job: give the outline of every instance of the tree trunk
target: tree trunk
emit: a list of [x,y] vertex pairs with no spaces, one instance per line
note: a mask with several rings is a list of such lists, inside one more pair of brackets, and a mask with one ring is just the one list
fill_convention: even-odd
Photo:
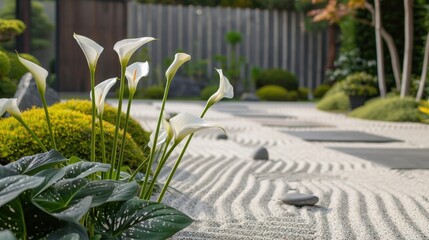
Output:
[[326,68],[327,70],[334,69],[334,63],[336,56],[336,41],[337,29],[337,25],[333,24],[330,24],[328,28],[328,50]]
[[375,5],[375,36],[376,40],[377,60],[377,72],[380,95],[383,99],[386,95],[386,85],[385,80],[384,63],[383,46],[381,36],[381,15],[380,4],[380,0],[376,0],[374,1]]
[[404,0],[405,25],[405,42],[404,57],[402,75],[401,97],[405,97],[408,94],[410,82],[412,66],[413,39],[413,0]]
[[419,88],[416,96],[416,100],[417,102],[421,100],[422,98],[426,80],[428,67],[429,57],[429,32],[426,39],[426,41],[423,65],[420,81]]

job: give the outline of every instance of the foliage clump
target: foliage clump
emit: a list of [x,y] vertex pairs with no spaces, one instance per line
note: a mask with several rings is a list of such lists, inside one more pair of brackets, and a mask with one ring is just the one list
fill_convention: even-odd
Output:
[[218,90],[218,86],[212,85],[210,86],[208,86],[201,90],[200,94],[200,98],[203,100],[207,100]]
[[149,87],[144,91],[143,96],[146,99],[162,99],[164,94],[164,88],[162,87],[156,86],[153,86]]
[[345,112],[349,110],[350,106],[349,98],[348,97],[345,93],[340,91],[341,92],[336,92],[329,94],[325,94],[325,95],[316,105],[319,110],[330,111]]
[[259,98],[260,100],[271,101],[284,101],[288,100],[288,95],[287,97],[288,92],[285,88],[280,86],[274,85],[266,85],[268,86],[261,87],[261,88],[257,90],[256,94]]
[[280,86],[288,90],[298,90],[298,85],[299,87],[298,81],[295,75],[291,72],[280,69],[268,69],[260,72],[255,78],[255,84],[258,89],[265,86],[270,85],[275,85]]
[[376,86],[376,78],[373,76],[364,72],[358,72],[347,76],[343,82],[342,88],[346,95],[351,96],[373,96],[377,95],[378,91],[377,87]]
[[[130,134],[133,139],[140,147],[142,150],[148,144],[149,138],[150,133],[145,131],[138,122],[130,117],[128,122],[127,133]],[[88,115],[92,115],[92,105],[91,101],[83,100],[69,100],[69,101],[57,103],[50,108],[55,109],[72,110]],[[116,119],[117,109],[107,104],[106,104],[104,109],[103,116],[103,120],[113,125],[117,124],[116,123]],[[123,128],[125,121],[125,114],[121,112],[121,128]]]
[[[91,116],[76,111],[68,110],[63,110],[56,108],[51,108],[49,112],[57,144],[58,150],[66,157],[76,156],[82,159],[90,159],[91,123]],[[21,124],[13,118],[0,119],[0,164],[6,164],[22,157],[42,152],[39,146],[27,131],[23,128]],[[43,109],[32,109],[22,113],[22,118],[41,140],[45,146],[51,146],[48,128],[46,124],[45,114]],[[144,158],[143,152],[131,137],[127,133],[124,157],[125,162],[132,168],[136,168]],[[113,143],[113,139],[115,126],[105,121],[103,125],[105,133],[106,148],[111,150]],[[102,156],[101,148],[100,131],[98,124],[96,126],[96,161],[102,162],[101,156]],[[111,152],[106,150],[106,157],[110,160]]]
[[349,114],[350,117],[354,117],[364,119],[399,122],[420,122],[421,118],[418,108],[419,104],[412,98],[402,98],[395,96],[396,97],[380,98],[374,99],[368,102],[363,106],[356,109]]
[[313,93],[315,98],[318,99],[319,99],[323,98],[326,93],[328,92],[331,87],[330,85],[326,84],[322,84],[320,85],[315,88]]
[[20,20],[14,19],[6,19],[0,18],[0,41],[7,41],[11,39],[15,36],[21,34],[26,28],[25,24]]

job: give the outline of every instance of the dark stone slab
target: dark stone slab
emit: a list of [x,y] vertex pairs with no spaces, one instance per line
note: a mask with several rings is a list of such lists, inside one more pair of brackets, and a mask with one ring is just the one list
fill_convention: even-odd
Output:
[[272,121],[270,122],[260,122],[265,126],[273,127],[288,128],[328,128],[335,127],[335,126],[327,124],[317,122],[305,121],[285,121],[281,122],[277,121],[276,122]]
[[415,149],[403,148],[399,149],[383,148],[352,148],[336,147],[332,147],[331,149],[364,159],[372,162],[380,164],[393,169],[429,169],[429,149]]
[[[36,83],[31,74],[26,72],[20,80],[17,90],[14,95],[14,98],[17,98],[18,108],[22,111],[29,109],[34,106],[39,107],[43,107],[42,101],[39,94]],[[60,101],[59,95],[56,91],[51,88],[47,86],[45,96],[47,105],[49,106],[54,104]]]
[[268,151],[265,147],[261,147],[257,149],[253,154],[253,159],[256,160],[269,160],[269,155]]
[[316,196],[311,194],[304,194],[296,192],[290,192],[292,193],[287,193],[283,196],[281,200],[285,203],[290,205],[299,206],[312,206],[316,204],[319,200],[320,199]]
[[268,119],[266,120],[273,119],[282,119],[291,118],[295,118],[295,117],[287,115],[273,114],[262,113],[246,112],[235,112],[237,113],[233,113],[233,115],[246,118],[255,118]]
[[378,143],[397,142],[401,142],[401,140],[380,136],[367,133],[363,132],[353,131],[281,131],[283,132],[303,139],[304,140],[312,142],[365,142]]

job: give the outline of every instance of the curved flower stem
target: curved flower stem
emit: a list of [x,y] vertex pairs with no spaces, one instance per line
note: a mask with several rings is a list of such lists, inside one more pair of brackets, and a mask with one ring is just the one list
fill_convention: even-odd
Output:
[[[100,135],[102,147],[102,161],[103,163],[107,163],[106,157],[105,142],[104,136],[103,121],[103,115],[101,114],[100,116],[99,114],[100,131]],[[102,177],[103,175],[103,179],[105,179],[106,172],[105,174],[103,171]]]
[[[119,154],[119,159],[117,167],[118,171],[120,171],[121,167],[122,167],[124,154],[125,144],[127,130],[130,112],[132,102],[134,94],[130,92],[128,101],[127,108],[126,116],[124,125],[122,138],[120,151]],[[116,175],[116,180],[119,180],[120,173]]]
[[91,90],[92,108],[92,123],[91,142],[91,161],[94,162],[95,162],[95,124],[96,114],[95,95],[95,67],[91,68],[90,69]]
[[32,135],[33,139],[37,142],[44,152],[48,152],[48,151],[44,145],[40,140],[35,134],[28,126],[23,120],[23,119],[19,117],[20,118],[15,117],[15,119],[17,119],[26,130]]
[[51,123],[49,115],[46,101],[45,96],[45,94],[42,94],[40,91],[40,96],[43,104],[46,118],[50,135],[53,146],[54,149],[57,150],[55,139],[53,132]]
[[150,156],[146,157],[138,167],[133,173],[128,181],[130,182],[133,181],[138,172],[144,168],[146,162],[148,161],[149,157]]
[[[164,165],[171,154],[178,144],[179,143],[175,143],[169,150],[166,155],[164,150],[163,156],[160,160],[159,164],[158,165],[147,192],[145,194],[144,198],[147,200],[149,200],[151,195],[156,181]],[[167,149],[166,147],[165,150]],[[168,147],[168,144],[167,145]]]
[[158,120],[153,143],[150,154],[149,161],[148,166],[147,164],[145,175],[145,179],[142,188],[142,194],[146,192],[146,189],[149,177],[151,166],[153,162],[154,157],[156,150],[156,144],[158,140],[158,136],[160,128],[166,101],[167,99],[171,81],[167,80],[167,84],[164,93],[161,108],[159,114]]
[[124,91],[124,86],[125,72],[128,61],[123,61],[125,62],[121,62],[121,74],[119,94],[118,105],[116,120],[116,124],[114,138],[111,157],[111,163],[110,161],[111,167],[109,177],[111,179],[113,179],[113,175],[114,167],[116,163],[117,148],[118,134],[120,126],[121,115],[122,109],[122,103]]
[[[188,138],[177,160],[167,179],[161,192],[157,200],[157,202],[161,202],[166,191],[177,169],[187,149],[188,145],[189,145],[194,134],[191,134]],[[200,117],[203,118],[207,111],[210,107],[212,105],[206,105]]]

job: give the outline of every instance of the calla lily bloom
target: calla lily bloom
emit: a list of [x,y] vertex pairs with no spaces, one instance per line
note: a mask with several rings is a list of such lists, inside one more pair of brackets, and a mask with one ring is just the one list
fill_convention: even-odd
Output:
[[233,89],[233,87],[230,83],[228,79],[224,76],[222,70],[220,69],[216,69],[219,74],[220,78],[219,87],[217,91],[210,97],[207,104],[210,106],[216,103],[225,97],[226,98],[233,98],[234,94]]
[[0,99],[0,116],[1,116],[6,112],[7,112],[12,116],[16,118],[21,118],[21,113],[18,107],[16,98],[4,98]]
[[128,80],[129,93],[134,94],[137,88],[138,83],[142,77],[146,77],[148,75],[149,71],[149,66],[148,62],[137,62],[132,64],[126,68],[125,75]]
[[80,35],[74,33],[73,35],[76,40],[81,48],[86,58],[88,65],[91,70],[94,70],[96,66],[98,60],[104,48],[90,38]]
[[176,73],[179,67],[191,59],[191,56],[185,53],[177,53],[175,56],[175,58],[172,64],[170,65],[165,74],[167,81],[167,83],[170,82]]
[[180,113],[174,117],[170,119],[170,123],[173,130],[175,134],[175,142],[178,143],[188,136],[189,135],[194,133],[198,131],[210,128],[219,128],[223,130],[225,132],[224,128],[221,126],[217,124],[208,122],[201,118],[192,115],[187,113]]
[[119,41],[115,44],[113,48],[117,53],[119,57],[121,63],[126,62],[128,62],[131,57],[137,49],[141,47],[143,45],[151,41],[155,40],[155,38],[149,37],[141,37],[143,38],[124,39]]
[[[159,135],[157,139],[156,149],[160,149],[158,148],[167,141],[167,135],[168,135],[166,131],[162,131]],[[155,137],[155,131],[153,131],[150,136],[150,139],[148,145],[149,148],[152,148]]]
[[[113,85],[116,83],[117,79],[115,78],[110,78],[100,83],[94,88],[95,98],[95,103],[97,110],[99,116],[103,115],[105,100],[107,94]],[[91,90],[90,97],[92,100],[92,92]]]
[[39,92],[43,95],[45,94],[46,90],[46,79],[48,75],[48,71],[40,66],[30,61],[20,57],[18,53],[17,55],[19,60],[28,70],[32,75],[36,82]]

